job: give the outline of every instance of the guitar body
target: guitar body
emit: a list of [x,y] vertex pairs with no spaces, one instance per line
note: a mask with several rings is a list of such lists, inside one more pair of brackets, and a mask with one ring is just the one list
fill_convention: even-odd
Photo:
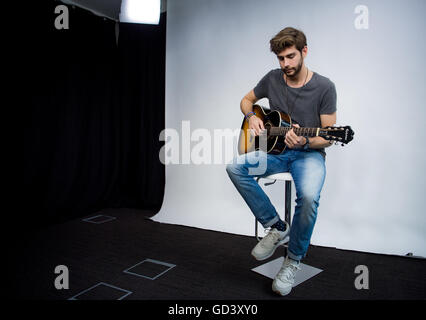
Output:
[[[280,154],[285,150],[286,146],[284,140],[286,136],[273,136],[268,134],[266,138],[265,148],[261,148],[260,143],[260,136],[254,136],[250,131],[248,122],[243,118],[239,140],[238,147],[239,154],[243,154],[262,149],[266,149],[262,151],[272,154]],[[256,114],[263,122],[266,130],[269,132],[272,127],[291,127],[292,121],[288,115],[282,112],[265,109],[258,105],[254,105],[253,110]]]

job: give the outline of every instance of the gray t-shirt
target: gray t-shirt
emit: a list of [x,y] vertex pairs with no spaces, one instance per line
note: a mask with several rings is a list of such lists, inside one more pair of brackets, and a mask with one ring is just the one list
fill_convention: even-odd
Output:
[[[289,104],[290,106],[292,120],[296,121],[301,127],[321,127],[320,114],[333,114],[336,110],[336,102],[337,98],[335,86],[333,82],[327,78],[319,74],[314,72],[312,78],[305,86],[298,88],[292,88],[286,84],[283,75],[282,69],[274,69],[265,75],[259,82],[254,89],[254,93],[258,99],[264,98],[268,98],[271,110],[277,110],[289,114]],[[319,151],[325,156],[325,149],[316,149]],[[286,86],[288,90],[288,101],[286,95]]]

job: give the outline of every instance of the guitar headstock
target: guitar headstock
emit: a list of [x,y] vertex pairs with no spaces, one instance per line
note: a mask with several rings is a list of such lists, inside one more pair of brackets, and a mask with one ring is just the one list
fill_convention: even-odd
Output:
[[322,128],[319,133],[319,136],[323,137],[324,139],[332,141],[336,141],[336,143],[342,143],[342,145],[347,144],[351,141],[353,140],[354,132],[351,128],[350,126],[327,126],[329,127]]

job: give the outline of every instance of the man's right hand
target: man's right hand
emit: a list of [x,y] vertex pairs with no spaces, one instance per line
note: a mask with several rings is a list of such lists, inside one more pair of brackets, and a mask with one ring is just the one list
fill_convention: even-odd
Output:
[[265,128],[263,122],[260,118],[255,115],[254,115],[250,117],[248,121],[249,121],[249,128],[254,135],[256,136],[260,135],[263,130],[265,130]]

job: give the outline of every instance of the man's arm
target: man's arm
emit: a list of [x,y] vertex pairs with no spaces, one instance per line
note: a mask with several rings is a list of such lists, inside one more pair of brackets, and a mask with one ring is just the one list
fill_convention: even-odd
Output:
[[254,90],[251,90],[250,92],[245,95],[242,99],[240,103],[240,108],[243,114],[245,115],[248,113],[253,111],[253,104],[258,101],[258,99],[255,95]]
[[[244,96],[240,103],[240,108],[244,116],[253,111],[253,105],[256,101],[260,100],[255,96],[254,90],[252,90]],[[261,131],[261,130],[265,130],[264,125],[262,120],[256,116],[250,116],[249,120],[249,129],[253,129],[255,133],[255,135],[259,135]]]
[[[319,149],[328,147],[332,145],[334,141],[330,141],[325,139],[321,137],[312,137],[310,138],[309,139],[309,148],[315,149]],[[334,114],[326,114],[320,115],[321,125],[322,128],[329,126],[333,126],[336,122],[336,118],[337,118],[336,112],[332,113]],[[305,141],[305,139],[303,139],[303,144]]]
[[[331,141],[329,141],[321,137],[312,137],[308,138],[296,135],[292,129],[286,135],[285,142],[289,148],[301,148],[306,143],[306,139],[309,139],[309,148],[314,149],[319,149],[329,147],[334,143]],[[320,115],[321,127],[325,127],[335,125],[337,116],[335,112],[331,114],[324,114]],[[299,127],[297,124],[295,127]]]

